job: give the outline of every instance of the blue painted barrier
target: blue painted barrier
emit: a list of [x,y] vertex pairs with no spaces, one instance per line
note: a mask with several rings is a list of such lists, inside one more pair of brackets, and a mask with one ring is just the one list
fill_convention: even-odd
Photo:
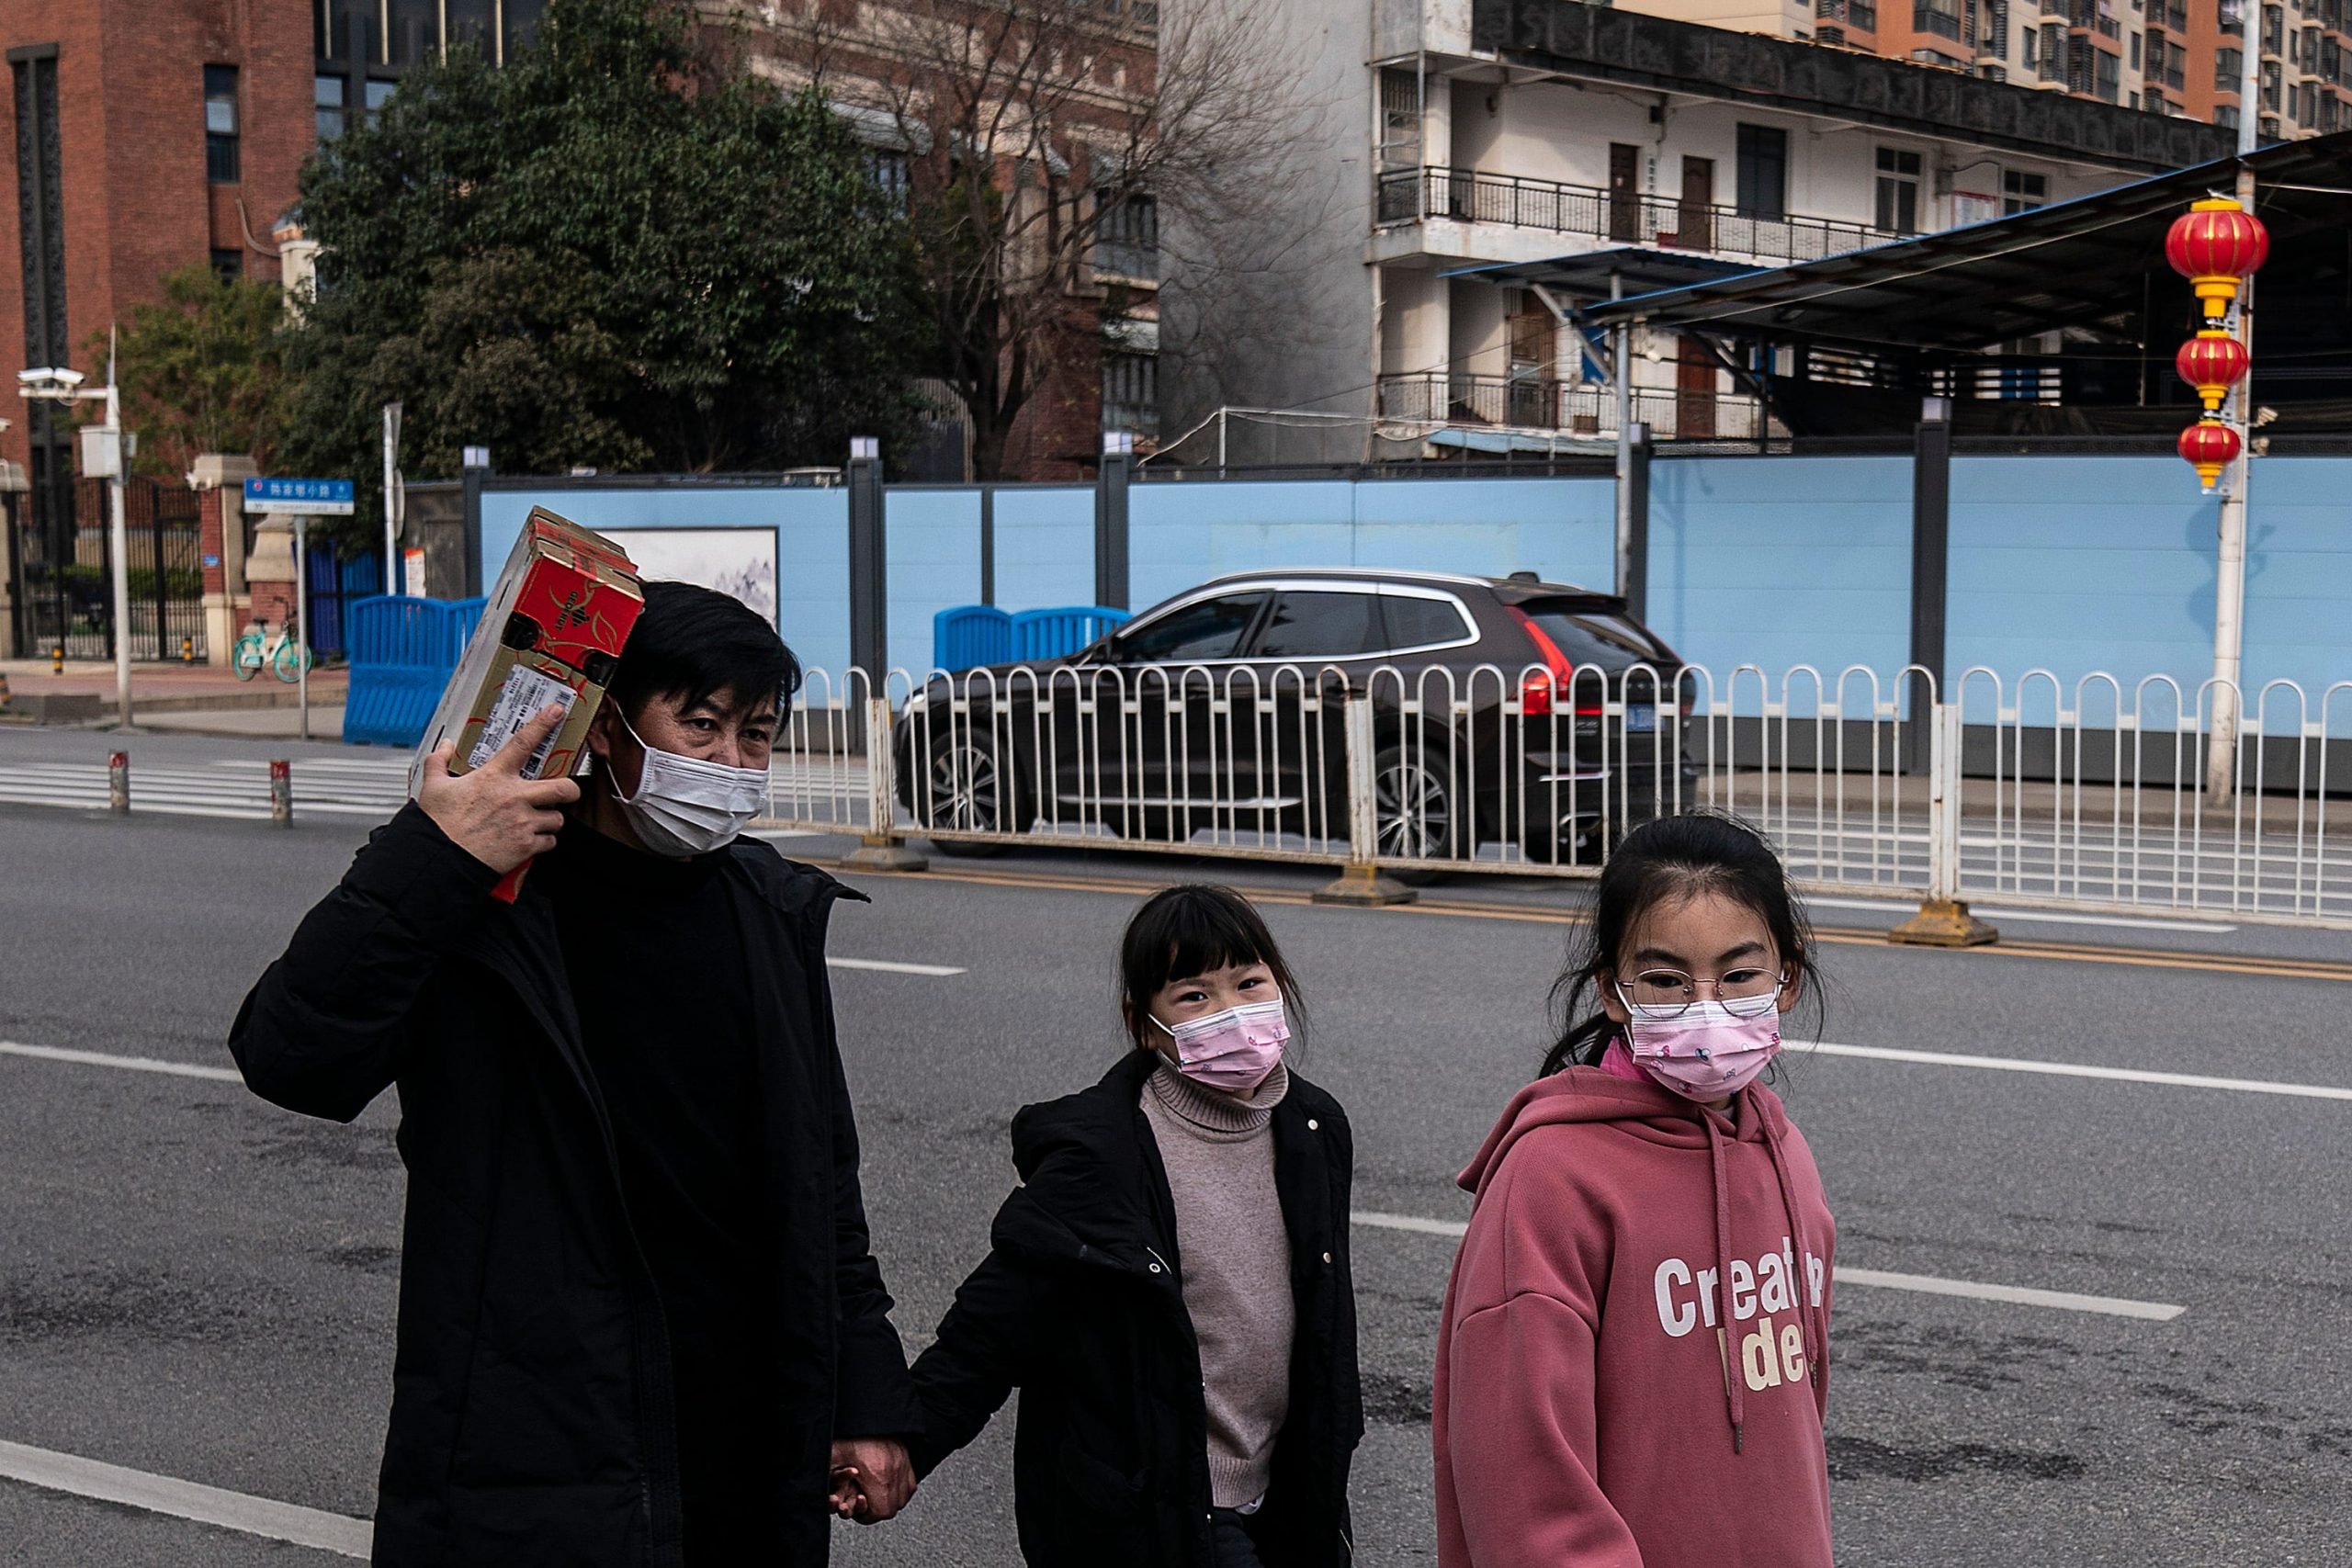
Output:
[[933,615],[933,668],[954,671],[1012,661],[1013,616],[1003,609],[986,605],[960,605],[939,611]]
[[1023,662],[1064,657],[1077,652],[1132,618],[1129,611],[1102,606],[1062,606],[1023,611],[1012,616],[1012,660]]
[[486,601],[481,598],[453,601],[378,595],[349,605],[350,685],[342,734],[346,743],[413,747],[419,742],[443,692],[458,666]]

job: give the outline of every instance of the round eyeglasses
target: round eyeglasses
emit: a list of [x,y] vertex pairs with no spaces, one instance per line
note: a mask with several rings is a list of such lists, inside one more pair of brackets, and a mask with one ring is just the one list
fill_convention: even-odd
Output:
[[1736,1016],[1757,1016],[1774,1004],[1785,982],[1781,973],[1759,967],[1741,967],[1714,977],[1695,977],[1676,969],[1644,968],[1621,984],[1624,1000],[1647,1010],[1654,1019],[1672,1018],[1703,999],[1706,993]]

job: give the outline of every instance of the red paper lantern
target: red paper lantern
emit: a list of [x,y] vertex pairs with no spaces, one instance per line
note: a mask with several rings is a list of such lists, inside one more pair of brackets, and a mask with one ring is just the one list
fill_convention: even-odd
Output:
[[2166,258],[2175,270],[2188,277],[2209,320],[2221,317],[2238,291],[2240,278],[2258,271],[2267,259],[2269,241],[2266,227],[2233,198],[2217,197],[2198,201],[2170,227],[2165,243]]
[[2180,456],[2195,468],[2204,487],[2210,491],[2217,482],[2222,469],[2238,457],[2243,446],[2236,430],[2210,417],[2186,429],[2180,436],[2177,448]]
[[2235,336],[2218,329],[2206,329],[2181,345],[2176,355],[2176,369],[2182,379],[2196,389],[2209,414],[2218,411],[2231,386],[2245,374],[2251,362],[2247,351]]

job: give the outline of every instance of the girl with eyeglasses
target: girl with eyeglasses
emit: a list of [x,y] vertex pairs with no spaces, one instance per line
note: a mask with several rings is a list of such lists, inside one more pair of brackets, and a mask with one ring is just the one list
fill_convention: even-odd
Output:
[[1758,1081],[1781,1048],[1781,1017],[1820,989],[1806,923],[1778,859],[1756,832],[1725,816],[1687,815],[1650,821],[1629,833],[1604,867],[1582,949],[1554,989],[1569,1021],[1538,1079],[1516,1096],[1460,1180],[1476,1201],[1451,1279],[1440,1330],[1433,1416],[1440,1568],[1833,1568],[1824,1434],[1834,1226],[1811,1153],[1775,1094]]

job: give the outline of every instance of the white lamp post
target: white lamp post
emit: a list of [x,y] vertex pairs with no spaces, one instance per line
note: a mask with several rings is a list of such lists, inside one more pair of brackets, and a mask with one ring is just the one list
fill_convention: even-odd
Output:
[[[105,422],[99,428],[84,432],[85,459],[85,470],[94,469],[109,479],[111,506],[110,531],[115,658],[119,725],[127,728],[132,724],[124,458],[124,444],[113,358],[109,355],[107,384],[102,389],[83,389],[84,376],[65,367],[31,368],[18,374],[20,395],[29,400],[68,403],[102,399],[106,405]],[[95,447],[87,439],[96,435]]]

